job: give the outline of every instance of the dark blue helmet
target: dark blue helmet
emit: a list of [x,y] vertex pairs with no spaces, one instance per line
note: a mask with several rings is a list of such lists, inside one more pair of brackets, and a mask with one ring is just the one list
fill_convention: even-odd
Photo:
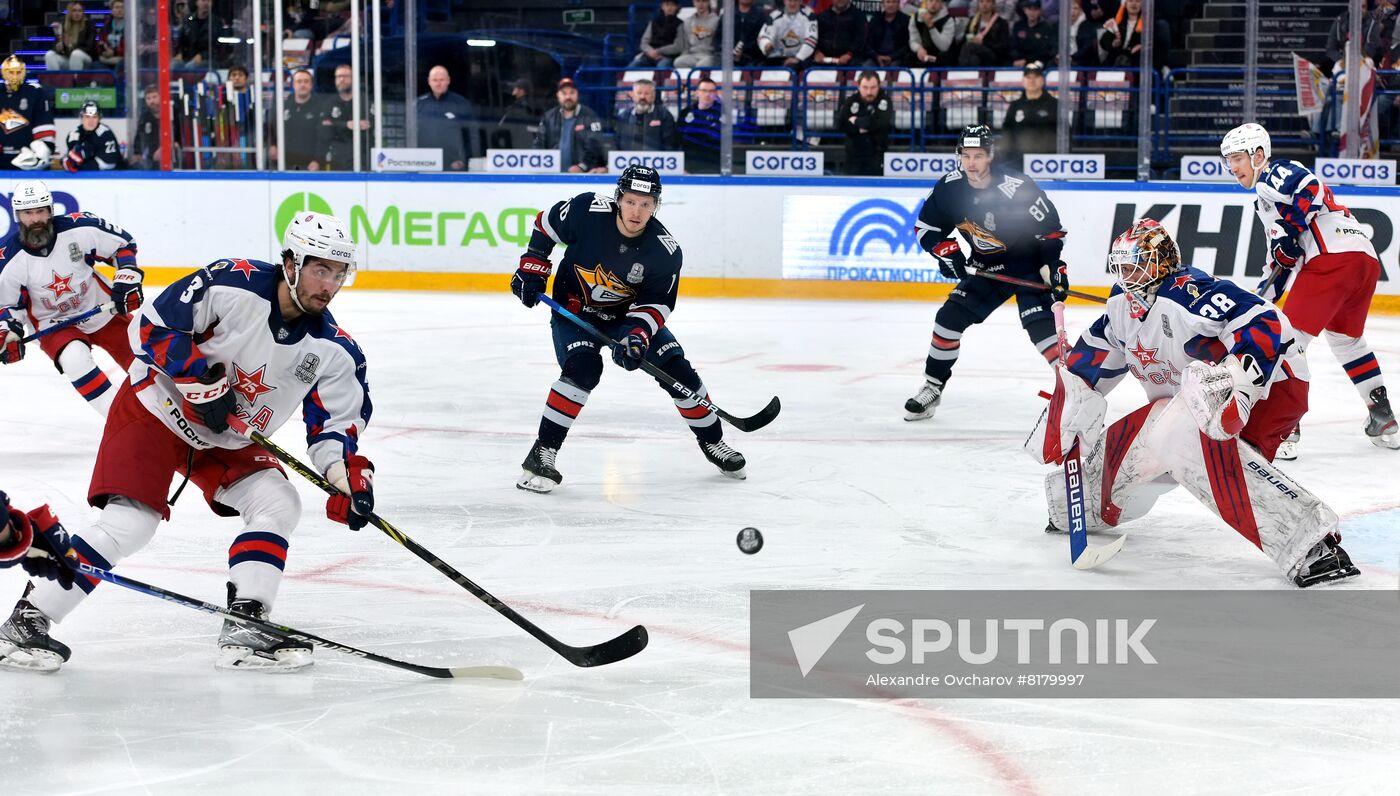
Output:
[[991,128],[986,125],[979,124],[965,127],[958,136],[957,142],[956,153],[961,154],[965,148],[985,148],[989,154],[993,153],[994,136]]
[[660,174],[651,167],[634,164],[626,167],[618,179],[615,200],[620,201],[623,192],[653,196],[659,206],[662,190]]

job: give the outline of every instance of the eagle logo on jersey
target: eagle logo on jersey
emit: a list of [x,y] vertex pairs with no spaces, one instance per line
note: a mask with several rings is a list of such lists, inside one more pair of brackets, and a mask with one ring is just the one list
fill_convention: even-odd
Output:
[[1007,250],[1007,246],[988,230],[969,220],[965,220],[955,226],[966,234],[974,249],[974,254],[987,255],[1000,253]]
[[0,129],[7,133],[12,133],[28,125],[29,121],[26,117],[16,112],[15,110],[7,108],[0,112]]
[[630,300],[635,294],[631,288],[599,264],[592,269],[586,269],[580,266],[575,266],[576,273],[586,292],[590,304],[600,305],[615,304]]
[[234,363],[235,378],[232,388],[244,397],[250,405],[256,404],[258,397],[263,394],[274,391],[277,387],[264,384],[266,364],[251,373],[246,371]]
[[1164,364],[1157,358],[1157,353],[1159,349],[1151,348],[1146,348],[1139,340],[1132,349],[1128,349],[1127,352],[1137,359],[1144,368],[1154,364]]
[[61,298],[63,295],[77,292],[71,287],[72,276],[61,277],[55,272],[51,272],[53,278],[50,283],[43,287],[53,293],[54,300]]

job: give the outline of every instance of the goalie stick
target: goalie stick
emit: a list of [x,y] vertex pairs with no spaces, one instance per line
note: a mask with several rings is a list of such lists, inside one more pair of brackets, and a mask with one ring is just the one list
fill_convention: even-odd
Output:
[[78,573],[105,581],[135,591],[198,610],[223,616],[231,620],[269,633],[435,678],[454,679],[481,678],[512,680],[523,680],[523,674],[515,668],[502,666],[433,667],[398,660],[333,641],[289,627],[253,617],[152,585],[123,577],[111,572],[65,556],[63,560]]
[[[781,405],[778,397],[774,396],[765,407],[750,417],[738,417],[730,414],[677,381],[649,361],[642,359],[641,368],[648,374],[669,385],[686,397],[711,410],[722,419],[744,432],[752,432],[764,427],[775,419],[781,410]],[[574,323],[587,332],[599,342],[611,347],[617,347],[619,343],[560,304],[547,294],[540,294],[540,300],[562,316]]]
[[[565,644],[528,620],[513,609],[376,514],[370,513],[369,523],[538,640],[576,666],[591,667],[609,664],[634,656],[647,646],[649,638],[645,626],[638,625],[610,640],[593,646],[577,647]],[[341,491],[322,476],[257,431],[249,428],[243,419],[230,415],[229,426],[272,454],[294,471],[330,495],[341,495]]]
[[[1126,537],[1122,536],[1104,545],[1089,545],[1087,539],[1084,485],[1084,473],[1080,456],[1080,442],[1077,435],[1064,460],[1064,475],[1067,497],[1067,516],[1070,539],[1070,556],[1072,564],[1076,569],[1085,570],[1092,569],[1109,560],[1121,550]],[[1064,302],[1055,302],[1052,306],[1059,348],[1059,368],[1067,367],[1069,347],[1064,320]]]

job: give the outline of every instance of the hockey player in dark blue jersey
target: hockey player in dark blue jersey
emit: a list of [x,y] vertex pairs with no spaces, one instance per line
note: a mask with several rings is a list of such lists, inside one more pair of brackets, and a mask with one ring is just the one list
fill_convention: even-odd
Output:
[[[552,298],[619,342],[612,352],[614,362],[628,371],[638,368],[645,358],[705,400],[707,392],[680,345],[665,324],[675,304],[682,256],[679,244],[654,216],[661,196],[660,176],[653,168],[629,166],[620,177],[613,197],[588,192],[558,203],[537,215],[532,237],[511,282],[512,291],[527,308],[537,304],[553,270],[549,257],[556,244],[568,245],[554,280]],[[555,314],[550,320],[560,376],[549,392],[536,439],[525,461],[518,488],[547,493],[562,481],[555,459],[567,433],[602,376],[603,364],[597,342],[582,329]],[[722,428],[714,412],[660,382],[695,435],[706,458],[728,477],[745,478],[745,459],[722,440]]]
[[17,56],[9,55],[0,66],[0,72],[4,85],[0,87],[0,169],[45,170],[50,166],[54,150],[55,134],[52,102],[49,92],[38,85],[26,82],[26,66]]
[[[925,371],[925,385],[905,403],[906,420],[920,420],[933,416],[959,353],[961,336],[968,327],[982,322],[1013,295],[1016,299],[1022,325],[1034,345],[1050,364],[1059,357],[1050,305],[1068,295],[1068,272],[1060,258],[1065,234],[1054,205],[1030,177],[994,162],[992,131],[984,125],[966,127],[959,136],[957,148],[961,167],[942,177],[926,199],[916,223],[920,245],[934,257],[943,276],[960,280],[936,315]],[[975,271],[1045,281],[1045,289],[1020,287],[975,276]],[[963,253],[954,234],[963,232],[972,246],[971,260]]]

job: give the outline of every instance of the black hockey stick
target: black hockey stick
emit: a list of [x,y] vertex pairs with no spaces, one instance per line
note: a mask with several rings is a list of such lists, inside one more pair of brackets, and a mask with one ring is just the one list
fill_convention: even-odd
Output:
[[[649,638],[645,626],[638,625],[611,640],[592,646],[576,647],[565,644],[537,626],[376,514],[370,513],[369,523],[469,592],[574,665],[581,667],[591,667],[609,664],[634,656],[647,646]],[[247,436],[256,444],[268,451],[294,471],[330,495],[344,494],[322,476],[238,418],[231,416],[229,420],[232,429]]]
[[[778,415],[781,409],[779,398],[775,396],[762,410],[748,417],[738,417],[730,414],[674,379],[658,367],[643,358],[641,368],[648,374],[669,385],[675,390],[696,403],[714,412],[722,419],[744,432],[756,431],[772,422]],[[546,294],[541,294],[540,300],[550,307],[556,312],[585,330],[599,342],[614,348],[621,343],[610,338],[600,330],[563,306]]]
[[[1023,279],[977,269],[967,268],[968,272],[974,275],[993,280],[1024,287],[1037,288],[1049,291],[1052,287],[1044,282]],[[1106,304],[1108,299],[1092,294],[1068,289],[1067,295],[1073,297],[1082,299],[1101,304]]]
[[436,678],[483,678],[520,680],[524,677],[519,670],[504,666],[431,667],[398,660],[336,642],[282,625],[259,619],[161,588],[117,575],[111,572],[65,556],[64,561],[78,573],[100,579],[135,591],[198,610],[223,616],[238,623],[280,636]]

